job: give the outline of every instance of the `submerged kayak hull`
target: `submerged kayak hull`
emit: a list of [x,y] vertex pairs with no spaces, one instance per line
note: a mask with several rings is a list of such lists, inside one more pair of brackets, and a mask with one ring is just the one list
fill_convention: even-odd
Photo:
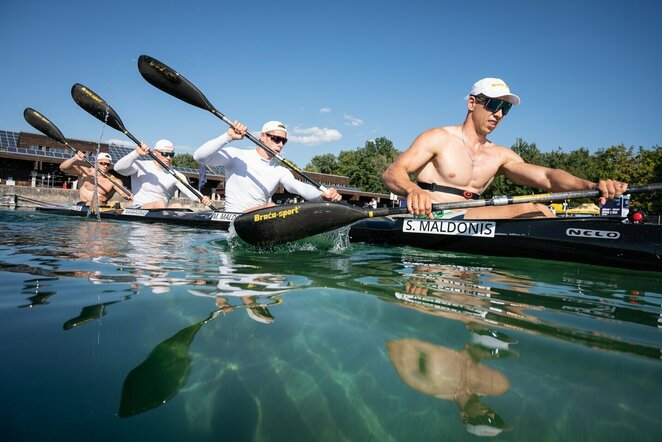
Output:
[[618,218],[599,217],[492,220],[430,220],[399,217],[392,218],[368,219],[355,223],[350,230],[350,240],[354,242],[415,247],[443,251],[495,256],[522,257],[568,261],[645,270],[662,270],[662,226],[650,224],[630,224]]
[[[152,223],[156,222],[173,224],[186,225],[192,227],[228,231],[232,222],[240,213],[217,211],[203,211],[197,212],[186,209],[149,209],[151,210],[123,208],[124,209],[103,209],[98,213],[102,219],[121,221],[136,221]],[[89,208],[85,206],[75,206],[69,209],[53,208],[36,208],[40,212],[58,215],[86,217],[92,217],[96,218],[97,213],[89,213]]]

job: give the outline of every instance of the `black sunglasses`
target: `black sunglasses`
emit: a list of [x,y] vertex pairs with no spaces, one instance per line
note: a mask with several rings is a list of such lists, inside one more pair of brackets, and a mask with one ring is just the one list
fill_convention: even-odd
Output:
[[283,137],[278,136],[269,134],[270,133],[266,133],[266,134],[273,142],[277,144],[282,143],[284,147],[285,145],[288,141],[288,139]]
[[503,117],[507,115],[513,104],[507,101],[495,98],[490,98],[483,96],[474,96],[478,102],[481,102],[490,112],[495,113],[502,109],[503,113]]
[[175,152],[163,152],[159,151],[160,154],[165,157],[169,157],[173,158],[175,156]]

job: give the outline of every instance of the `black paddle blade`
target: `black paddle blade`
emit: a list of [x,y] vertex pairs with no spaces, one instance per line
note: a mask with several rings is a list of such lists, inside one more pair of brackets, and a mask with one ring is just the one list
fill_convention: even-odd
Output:
[[35,110],[31,108],[26,108],[23,115],[26,121],[33,127],[50,138],[63,144],[67,144],[67,141],[61,132],[51,121]]
[[71,92],[73,100],[83,109],[95,117],[109,126],[126,134],[126,129],[120,118],[114,110],[100,97],[90,89],[82,85],[77,83],[72,88]]
[[209,320],[205,320],[183,329],[155,347],[145,361],[136,367],[127,375],[122,388],[119,411],[119,417],[129,417],[152,409],[162,405],[176,395],[185,383],[190,367],[189,347],[200,327]]
[[281,244],[334,230],[370,216],[384,216],[388,214],[388,209],[381,209],[370,211],[346,204],[322,203],[304,203],[283,205],[261,209],[245,213],[236,218],[234,222],[234,228],[240,238],[250,244],[258,246],[268,246]]
[[146,81],[162,91],[192,105],[212,112],[215,109],[205,96],[190,82],[184,77],[174,70],[163,63],[147,55],[141,55],[138,60],[138,70]]

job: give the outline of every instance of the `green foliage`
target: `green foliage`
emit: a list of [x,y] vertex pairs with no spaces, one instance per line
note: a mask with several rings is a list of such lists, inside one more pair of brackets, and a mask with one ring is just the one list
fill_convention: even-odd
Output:
[[386,168],[395,160],[400,153],[393,145],[391,141],[383,136],[372,141],[367,141],[364,146],[351,151],[341,151],[337,158],[331,154],[314,156],[305,169],[315,172],[330,173],[349,177],[349,184],[366,192],[389,193],[382,183],[381,177]]
[[335,155],[331,154],[324,154],[320,155],[314,156],[305,168],[305,170],[313,172],[338,175],[339,165]]
[[197,162],[196,162],[191,154],[185,153],[183,154],[176,154],[173,160],[172,165],[175,167],[185,167],[197,169],[199,166]]

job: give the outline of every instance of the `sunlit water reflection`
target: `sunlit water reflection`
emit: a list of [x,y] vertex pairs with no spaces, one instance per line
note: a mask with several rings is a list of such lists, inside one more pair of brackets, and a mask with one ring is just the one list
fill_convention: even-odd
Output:
[[3,440],[91,439],[96,440],[468,440],[479,436],[510,440],[653,440],[662,428],[657,416],[660,382],[662,279],[659,274],[536,260],[494,258],[345,243],[343,234],[265,251],[249,248],[226,234],[155,224],[99,222],[20,212],[0,212],[0,341],[5,355],[0,370],[0,394],[3,399],[0,435]]

